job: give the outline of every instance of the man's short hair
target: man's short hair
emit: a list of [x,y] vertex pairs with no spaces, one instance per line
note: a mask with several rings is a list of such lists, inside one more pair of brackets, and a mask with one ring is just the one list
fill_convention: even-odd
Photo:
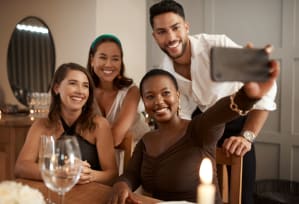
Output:
[[182,6],[182,5],[177,2],[173,0],[161,0],[161,1],[155,4],[150,7],[150,23],[153,29],[153,19],[155,16],[169,12],[172,12],[180,16],[185,20],[185,16],[183,7]]

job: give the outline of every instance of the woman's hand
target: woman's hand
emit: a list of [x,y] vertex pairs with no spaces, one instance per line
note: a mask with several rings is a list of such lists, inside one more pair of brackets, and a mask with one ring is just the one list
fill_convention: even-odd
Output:
[[141,202],[135,198],[134,194],[132,192],[128,186],[125,182],[118,182],[114,184],[113,187],[112,196],[111,194],[110,198],[107,203],[110,204],[123,204],[127,203],[134,204],[140,204]]
[[93,171],[90,167],[92,166],[86,161],[81,161],[82,168],[79,181],[78,180],[78,184],[84,184],[92,182],[92,171]]

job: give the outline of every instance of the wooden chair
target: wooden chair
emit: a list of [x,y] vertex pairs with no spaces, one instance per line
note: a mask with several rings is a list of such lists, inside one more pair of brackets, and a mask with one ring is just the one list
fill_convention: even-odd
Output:
[[128,131],[125,136],[124,140],[122,142],[116,149],[123,150],[124,152],[124,156],[123,171],[126,168],[131,157],[132,153],[132,147],[134,135],[133,134],[131,131]]
[[[234,156],[234,155],[227,157],[225,153],[222,149],[223,148],[218,148],[217,147],[216,152],[217,175],[218,179],[219,187],[222,198],[223,203],[236,204],[241,204],[242,182],[242,171],[243,157]],[[226,166],[230,166],[230,175],[227,173],[229,172]]]

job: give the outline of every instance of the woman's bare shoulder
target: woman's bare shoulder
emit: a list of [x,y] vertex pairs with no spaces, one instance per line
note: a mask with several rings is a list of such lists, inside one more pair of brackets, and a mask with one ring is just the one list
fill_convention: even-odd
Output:
[[132,85],[132,86],[128,88],[127,96],[128,95],[138,95],[139,97],[139,89],[136,85]]
[[93,118],[93,120],[96,124],[96,127],[92,134],[93,138],[97,140],[101,140],[105,138],[111,140],[113,139],[112,135],[111,128],[108,121],[104,117],[97,115]]
[[49,125],[48,119],[46,118],[39,118],[35,119],[32,125],[32,127],[45,128]]
[[54,133],[54,129],[51,127],[47,118],[39,118],[35,119],[32,125],[29,130],[28,134],[34,137],[37,135],[50,135]]
[[136,91],[137,90],[138,92],[139,88],[134,84],[129,87],[128,88],[129,90],[133,90]]
[[102,127],[110,127],[108,120],[104,117],[99,115],[95,115],[93,119],[93,122],[95,122],[97,126],[97,127],[101,128]]

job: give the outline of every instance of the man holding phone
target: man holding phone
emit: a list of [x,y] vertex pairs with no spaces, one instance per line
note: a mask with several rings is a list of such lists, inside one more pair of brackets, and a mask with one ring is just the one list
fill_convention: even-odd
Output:
[[[236,91],[242,86],[242,82],[215,82],[211,80],[210,73],[210,51],[212,47],[241,47],[224,35],[213,35],[201,34],[194,36],[189,36],[189,25],[185,20],[184,9],[180,4],[173,0],[163,0],[151,6],[150,11],[150,21],[153,31],[152,35],[158,45],[166,54],[162,68],[170,72],[176,77],[179,86],[181,103],[181,117],[185,119],[191,119],[192,114],[199,114],[206,110],[222,97],[230,95]],[[243,167],[242,204],[249,204],[253,203],[253,194],[255,178],[256,163],[253,143],[256,136],[260,131],[264,124],[268,116],[268,111],[272,111],[276,109],[276,105],[274,101],[277,89],[276,84],[268,94],[259,101],[251,112],[245,117],[240,117],[239,119],[227,124],[223,137],[219,144],[226,150],[228,154],[244,155]],[[232,107],[237,111],[239,107]],[[241,111],[239,115],[244,115]]]

